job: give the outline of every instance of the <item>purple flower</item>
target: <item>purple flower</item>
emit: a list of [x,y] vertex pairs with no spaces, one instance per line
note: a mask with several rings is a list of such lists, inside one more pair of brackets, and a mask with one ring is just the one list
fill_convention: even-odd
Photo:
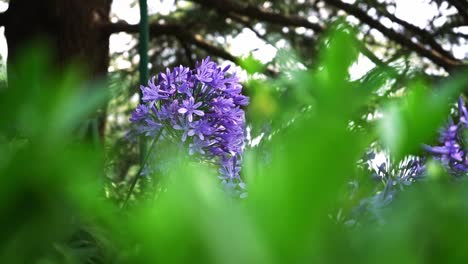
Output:
[[187,77],[190,72],[190,70],[188,67],[184,67],[181,65],[178,67],[177,67],[174,69],[175,77],[174,79],[176,83],[184,83]]
[[196,73],[195,75],[198,80],[205,83],[209,83],[209,82],[213,81],[213,74],[215,67],[216,69],[216,65],[214,62],[210,61],[210,57],[206,57],[208,58],[203,59],[200,65],[199,66],[197,61],[196,69]]
[[132,113],[132,117],[130,119],[131,122],[137,122],[145,118],[148,113],[148,108],[146,105],[142,104],[141,104],[137,106],[136,110]]
[[233,107],[235,106],[233,98],[214,98],[211,103],[214,108],[213,110],[217,111],[221,113],[227,111],[228,111]]
[[460,96],[458,100],[458,108],[459,112],[460,122],[461,123],[465,125],[468,125],[468,112],[465,105],[462,97]]
[[177,101],[173,101],[173,102],[169,104],[165,104],[160,107],[160,110],[158,110],[156,116],[161,120],[170,120],[174,118],[177,116],[179,105]]
[[136,124],[136,132],[151,137],[160,131],[164,140],[170,140],[186,147],[188,154],[196,155],[198,159],[219,163],[221,178],[225,182],[240,188],[244,186],[240,177],[241,159],[244,148],[245,132],[245,114],[241,107],[247,105],[249,101],[248,97],[242,95],[242,86],[239,82],[239,78],[234,74],[228,73],[229,66],[222,69],[208,57],[199,62],[193,70],[182,66],[177,67],[172,70],[168,69],[150,80],[147,86],[141,86],[143,103],[134,111],[130,120]]
[[[386,208],[394,199],[397,195],[409,185],[416,181],[425,177],[426,172],[425,163],[425,157],[409,156],[397,163],[393,161],[388,153],[381,153],[377,156],[374,151],[370,151],[359,161],[358,165],[362,168],[371,173],[372,177],[377,183],[371,196],[360,199],[358,206],[352,209],[351,213],[353,220],[359,220],[363,215],[384,224],[385,220],[382,209]],[[357,178],[348,183],[351,188],[349,197],[353,200],[359,197],[363,193],[359,190],[360,186],[360,182]]]
[[232,157],[234,158],[224,158],[221,163],[222,166],[221,167],[219,170],[220,174],[226,176],[226,178],[231,179],[238,177],[240,170],[240,166],[238,166],[236,161],[237,161],[236,157]]
[[206,153],[205,149],[215,143],[213,142],[215,141],[207,140],[202,140],[196,137],[195,137],[192,144],[191,142],[189,145],[189,154],[191,155],[195,155],[193,154],[198,153],[203,155],[207,154]]
[[192,124],[192,128],[189,130],[188,135],[190,136],[197,135],[200,140],[204,140],[206,135],[207,136],[212,135],[214,132],[214,128],[208,123],[204,120],[199,120],[201,121],[197,121]]
[[166,73],[160,73],[159,77],[161,86],[164,87],[165,91],[170,94],[174,93],[176,89],[176,85],[174,81],[174,77],[175,73],[171,73],[169,69],[166,69]]
[[440,160],[445,167],[451,172],[456,175],[463,174],[468,172],[468,166],[467,147],[464,143],[465,141],[464,136],[465,130],[468,126],[468,112],[462,97],[460,95],[458,102],[459,123],[455,123],[453,119],[449,118],[448,125],[440,131],[440,135],[439,140],[440,144],[436,146],[431,146],[425,145],[424,147],[431,155]]
[[172,128],[176,130],[182,131],[182,138],[181,138],[183,142],[185,142],[187,138],[188,134],[189,136],[194,136],[192,135],[194,134],[189,135],[190,128],[191,130],[191,125],[190,123],[185,121],[185,119],[181,119],[180,122],[173,125]]
[[244,106],[249,104],[249,98],[247,96],[241,95],[237,95],[235,96],[234,97],[234,102],[235,104]]
[[146,118],[144,123],[143,124],[139,126],[137,130],[142,134],[149,137],[154,137],[159,132],[162,127],[162,125],[151,118]]
[[193,114],[195,114],[199,116],[204,116],[204,112],[200,110],[196,109],[202,105],[202,102],[199,102],[195,103],[195,99],[192,97],[191,96],[188,100],[184,100],[183,103],[183,107],[179,108],[178,111],[181,114],[187,114],[188,120],[190,122],[194,121],[193,120]]
[[142,91],[143,96],[142,101],[145,102],[149,102],[150,104],[150,108],[156,101],[166,99],[168,98],[167,94],[163,94],[166,93],[160,89],[160,85],[155,85],[154,80],[155,82],[155,77],[154,77],[149,81],[148,82],[148,87],[143,86],[139,86]]
[[182,94],[186,94],[188,96],[192,96],[191,90],[188,84],[186,83],[181,83],[179,87],[178,88],[178,92]]

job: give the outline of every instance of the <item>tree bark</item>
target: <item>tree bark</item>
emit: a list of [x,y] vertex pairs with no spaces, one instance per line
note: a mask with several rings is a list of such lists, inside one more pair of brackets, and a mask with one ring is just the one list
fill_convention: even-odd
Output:
[[[43,0],[39,1],[23,0],[10,0],[9,7],[4,16],[5,31],[8,47],[8,65],[12,64],[20,54],[22,49],[35,40],[45,41],[53,53],[53,62],[59,72],[70,63],[77,63],[83,66],[90,79],[100,79],[106,77],[109,61],[109,35],[100,26],[109,23],[109,15],[112,0]],[[104,120],[102,116],[99,121],[100,132],[101,136],[104,129]],[[9,70],[8,79],[14,77],[15,73]]]

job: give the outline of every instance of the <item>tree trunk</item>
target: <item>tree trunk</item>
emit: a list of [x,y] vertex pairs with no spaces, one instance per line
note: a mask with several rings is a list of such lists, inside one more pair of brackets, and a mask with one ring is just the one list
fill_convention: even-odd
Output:
[[[106,76],[109,60],[109,35],[100,28],[102,24],[109,22],[109,13],[112,0],[42,0],[38,1],[24,0],[10,0],[9,7],[5,14],[5,34],[8,46],[8,65],[15,61],[23,47],[30,45],[31,41],[40,40],[45,40],[54,54],[53,62],[59,71],[70,63],[77,63],[83,66],[91,79],[100,79]],[[104,118],[100,119],[99,124],[101,136],[104,128]],[[8,71],[8,78],[15,76],[14,72]]]

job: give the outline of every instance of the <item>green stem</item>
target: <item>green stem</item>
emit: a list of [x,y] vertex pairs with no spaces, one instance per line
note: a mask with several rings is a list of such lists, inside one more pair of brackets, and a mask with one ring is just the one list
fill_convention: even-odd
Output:
[[143,162],[134,178],[128,191],[126,197],[122,206],[122,209],[125,208],[132,194],[137,183],[141,173],[145,166],[148,160],[151,153],[156,142],[158,141],[162,131],[161,129],[153,140],[148,150],[145,155]]

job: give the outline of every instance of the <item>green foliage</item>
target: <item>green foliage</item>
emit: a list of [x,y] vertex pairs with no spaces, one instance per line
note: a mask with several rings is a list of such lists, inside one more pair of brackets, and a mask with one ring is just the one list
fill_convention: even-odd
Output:
[[409,91],[408,95],[404,99],[397,102],[392,102],[388,104],[385,116],[382,120],[380,128],[383,142],[391,151],[394,156],[398,160],[409,154],[417,154],[420,150],[421,145],[430,141],[436,134],[438,129],[447,118],[450,109],[450,105],[461,92],[468,78],[464,74],[444,83],[438,87],[436,91],[432,90],[420,81],[415,82],[408,87]]
[[49,71],[50,67],[46,60],[47,54],[42,49],[25,51],[22,61],[18,62],[17,70],[25,75],[10,79],[9,87],[1,90],[0,100],[1,140],[0,147],[2,184],[0,186],[0,205],[2,232],[0,258],[2,263],[32,263],[46,258],[58,247],[56,243],[63,242],[76,232],[86,221],[98,218],[105,213],[99,208],[105,197],[101,194],[99,177],[102,173],[102,157],[99,149],[80,142],[75,135],[79,127],[93,112],[95,108],[105,102],[106,96],[103,90],[90,90],[80,85],[78,72],[70,70],[61,75],[56,75]]
[[239,65],[250,74],[258,73],[263,71],[265,69],[265,65],[263,64],[258,60],[254,58],[252,54],[249,55],[249,56],[239,61]]
[[[337,209],[356,206],[345,202],[348,192],[344,190],[350,178],[360,178],[363,186],[371,180],[356,165],[377,134],[397,159],[416,151],[421,143],[430,141],[448,113],[451,100],[464,86],[465,77],[455,77],[436,91],[420,81],[409,87],[409,95],[395,99],[382,98],[390,114],[385,114],[380,127],[367,126],[362,129],[350,129],[350,122],[359,118],[378,95],[377,91],[390,76],[375,74],[361,82],[352,82],[347,72],[358,56],[353,30],[345,26],[337,26],[324,40],[320,60],[313,69],[292,71],[278,81],[251,81],[253,121],[255,126],[272,119],[270,136],[261,143],[269,148],[249,148],[244,158],[243,176],[246,180],[249,196],[240,200],[228,196],[221,188],[213,168],[181,155],[169,155],[169,174],[157,179],[156,186],[146,199],[122,210],[105,194],[104,171],[104,155],[100,147],[79,139],[79,128],[108,97],[102,90],[82,83],[76,69],[58,75],[49,71],[45,53],[38,50],[26,52],[16,71],[24,73],[27,78],[13,78],[9,87],[1,90],[0,123],[0,206],[2,234],[0,241],[0,263],[334,263],[346,261],[360,263],[415,263],[464,261],[467,211],[466,206],[466,185],[448,181],[442,170],[433,163],[426,181],[415,184],[397,198],[395,203],[386,210],[386,222],[382,225],[365,218],[352,227],[332,215]],[[157,149],[161,153],[174,153],[170,145]],[[245,62],[248,68],[256,70],[254,62]],[[346,220],[352,218],[351,214],[340,217]]]

